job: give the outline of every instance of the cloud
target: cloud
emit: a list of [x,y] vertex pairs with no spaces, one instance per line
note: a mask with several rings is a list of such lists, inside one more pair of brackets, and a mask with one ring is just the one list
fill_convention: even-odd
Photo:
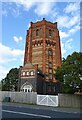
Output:
[[7,46],[2,44],[1,42],[0,44],[0,74],[1,72],[0,76],[0,80],[5,77],[8,72],[11,68],[18,67],[23,63],[24,54],[24,50],[16,49],[11,49],[11,48]]
[[80,8],[79,3],[72,3],[68,4],[64,10],[65,13],[72,13],[73,15],[73,13],[78,11]]
[[52,3],[48,2],[42,2],[38,4],[37,5],[35,11],[35,12],[38,16],[47,15],[52,12],[53,8],[53,7],[55,3],[54,4],[51,2]]
[[31,7],[35,5],[37,0],[34,0],[34,3],[33,0],[27,0],[29,1],[25,0],[16,0],[17,7],[18,5],[22,5],[24,8],[24,10],[28,11]]
[[13,38],[16,43],[18,43],[24,39],[20,36],[21,37],[14,36]]
[[79,30],[80,30],[80,26],[76,25],[78,26],[74,26],[73,28],[69,30],[69,34],[73,34]]
[[70,39],[66,41],[65,44],[65,49],[67,50],[71,50],[73,46],[72,45],[73,39]]
[[[52,11],[55,4],[55,0],[49,0],[48,2],[47,0],[41,0],[41,1],[38,1],[38,0],[29,0],[28,3],[27,0],[17,0],[16,3],[17,6],[23,6],[23,7],[25,11],[29,11],[32,8],[34,9],[34,11],[38,16],[47,15]],[[34,8],[33,8],[34,7]]]
[[59,34],[60,32],[60,37],[61,39],[69,37],[69,34],[65,32],[62,32],[60,29]]
[[7,68],[4,66],[0,65],[0,81],[4,78],[5,78],[7,73],[9,72],[10,68],[7,67]]
[[63,59],[65,52],[66,54],[66,50],[64,46],[64,44],[61,40],[61,49],[62,57]]
[[[80,16],[79,15],[73,16],[71,17],[66,15],[62,16],[58,15],[60,16],[58,16],[56,21],[58,22],[58,26],[62,28],[64,27],[65,28],[70,28],[75,25],[79,23],[80,21]],[[70,20],[70,18],[71,18],[71,19]]]
[[72,45],[73,39],[69,39],[66,41],[61,41],[61,47],[62,57],[64,57],[67,52],[72,50],[73,46]]
[[11,47],[6,46],[1,43],[0,44],[0,64],[6,64],[10,62],[18,60],[18,58],[23,57],[24,51],[25,50],[13,49],[9,48]]

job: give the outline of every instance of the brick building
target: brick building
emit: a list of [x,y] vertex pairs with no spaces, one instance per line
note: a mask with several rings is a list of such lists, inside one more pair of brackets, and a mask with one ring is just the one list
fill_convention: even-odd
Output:
[[44,20],[46,19],[44,17],[43,20],[35,23],[32,22],[31,21],[29,30],[27,30],[26,41],[25,50],[24,61],[24,65],[20,67],[19,85],[19,89],[20,91],[29,92],[35,91],[40,94],[58,94],[56,93],[60,92],[60,85],[59,81],[55,79],[53,73],[54,75],[55,69],[59,66],[61,66],[61,52],[60,39],[59,32],[57,26],[57,21],[56,23],[52,23],[48,21]]

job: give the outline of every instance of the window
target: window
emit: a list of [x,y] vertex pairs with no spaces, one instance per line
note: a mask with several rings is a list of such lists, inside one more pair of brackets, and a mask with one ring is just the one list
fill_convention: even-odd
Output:
[[27,74],[28,77],[29,75],[29,71],[28,70],[26,74]]
[[25,92],[27,92],[27,89],[25,89]]
[[49,63],[49,68],[52,68],[52,63]]
[[49,69],[49,73],[52,73],[52,69]]
[[49,50],[48,55],[51,56],[52,56],[53,53],[52,50]]
[[32,86],[30,85],[25,85],[23,88],[23,92],[32,92]]
[[40,36],[42,36],[42,29],[40,29]]
[[36,32],[36,31],[34,29],[33,34],[34,37]]
[[31,75],[34,75],[34,71],[31,71]]
[[50,29],[49,32],[49,36],[51,36],[52,31]]
[[25,72],[23,72],[22,75],[25,76]]
[[52,77],[52,74],[49,74],[49,78],[51,81]]
[[40,35],[39,34],[39,29],[37,29],[36,32],[36,36]]

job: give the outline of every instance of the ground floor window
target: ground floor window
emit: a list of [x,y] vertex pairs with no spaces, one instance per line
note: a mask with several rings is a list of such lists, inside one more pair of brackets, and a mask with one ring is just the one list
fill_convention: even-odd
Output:
[[30,85],[25,85],[23,88],[23,92],[32,92],[32,86]]

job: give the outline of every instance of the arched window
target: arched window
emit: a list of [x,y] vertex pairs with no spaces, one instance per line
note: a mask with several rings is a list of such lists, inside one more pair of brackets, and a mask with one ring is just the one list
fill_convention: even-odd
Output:
[[42,36],[42,29],[40,27],[40,36]]
[[52,74],[49,74],[49,78],[51,81],[52,77]]
[[30,74],[32,77],[34,75],[34,71],[31,71]]
[[49,62],[49,68],[52,68],[52,64],[53,63]]
[[32,92],[32,86],[30,85],[25,85],[23,88],[23,92]]
[[26,75],[29,76],[29,71],[28,72],[27,70]]
[[53,55],[52,49],[49,49],[48,51],[48,55],[51,56]]
[[36,36],[39,36],[39,29],[37,29],[36,32]]
[[22,75],[25,76],[25,71],[23,71]]
[[51,28],[49,31],[49,36],[53,35],[52,34]]
[[33,34],[34,37],[36,32],[36,31],[34,29]]

